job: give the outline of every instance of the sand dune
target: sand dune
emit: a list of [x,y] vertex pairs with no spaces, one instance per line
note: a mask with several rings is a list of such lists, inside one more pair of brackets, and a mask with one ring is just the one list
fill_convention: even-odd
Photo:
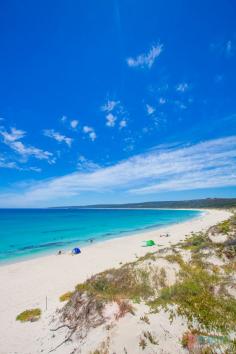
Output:
[[[55,310],[60,307],[59,296],[67,291],[72,290],[77,283],[82,282],[92,275],[96,273],[132,260],[144,255],[148,251],[174,244],[184,239],[186,234],[206,229],[215,224],[228,218],[231,213],[221,210],[205,210],[204,215],[190,221],[155,230],[148,231],[130,236],[111,240],[83,248],[81,254],[77,256],[72,256],[67,253],[59,256],[55,255],[45,256],[31,260],[0,266],[0,280],[1,284],[0,301],[1,332],[0,341],[0,354],[22,354],[47,353],[51,348],[51,342],[50,321]],[[17,314],[26,309],[40,306],[43,312],[42,318],[38,322],[22,324],[15,320]],[[141,247],[142,241],[151,238],[158,244],[151,248]],[[56,353],[70,353],[69,348],[65,347]],[[168,232],[171,237],[159,237]],[[129,320],[126,327],[132,326]],[[87,350],[83,353],[89,353],[89,345]],[[46,296],[47,298],[47,310],[46,307]],[[173,341],[170,342],[173,347]]]

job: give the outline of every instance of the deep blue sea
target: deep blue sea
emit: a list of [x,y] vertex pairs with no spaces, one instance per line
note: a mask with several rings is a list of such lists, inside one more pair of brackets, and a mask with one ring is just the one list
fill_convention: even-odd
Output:
[[79,209],[75,210],[67,209],[0,209],[0,263],[11,262],[27,258],[31,258],[37,256],[47,253],[55,253],[59,250],[71,248],[77,246],[83,248],[83,246],[90,244],[90,239],[97,242],[116,237],[121,237],[133,232],[140,230],[168,225],[185,221],[198,216],[202,212],[189,210],[135,210],[127,209],[123,210],[115,209]]

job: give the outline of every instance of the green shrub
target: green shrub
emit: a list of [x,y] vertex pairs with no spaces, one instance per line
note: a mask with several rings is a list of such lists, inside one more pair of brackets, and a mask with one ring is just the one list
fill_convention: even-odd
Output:
[[196,253],[207,247],[211,246],[212,244],[211,240],[207,237],[207,235],[201,232],[199,233],[194,233],[184,242],[182,247],[183,249],[187,249],[191,251]]
[[26,322],[30,321],[33,322],[39,320],[39,319],[41,315],[41,310],[39,308],[35,308],[35,309],[26,310],[19,314],[16,318],[17,321]]
[[136,269],[132,266],[124,266],[117,269],[111,269],[92,277],[82,284],[78,284],[76,287],[76,291],[85,292],[98,298],[104,301],[117,301],[121,299],[129,299],[133,300],[138,301],[142,298],[145,298],[151,295],[153,291],[149,283],[148,275],[146,272]]
[[73,292],[69,292],[71,291],[67,292],[60,296],[60,299],[59,297],[60,302],[69,301],[71,298],[73,294]]
[[166,308],[170,305],[176,305],[178,315],[186,317],[189,323],[192,324],[197,321],[200,327],[209,330],[217,330],[223,333],[227,332],[235,328],[236,322],[236,300],[230,297],[223,296],[215,293],[215,287],[221,283],[221,280],[219,276],[215,274],[210,274],[204,269],[195,265],[185,265],[180,272],[180,280],[176,282],[173,286],[166,287],[161,290],[159,297],[149,303],[153,309],[157,309],[160,306]]
[[147,315],[143,315],[145,316],[141,316],[140,319],[142,321],[146,323],[146,324],[150,324],[150,321]]
[[146,341],[142,338],[141,337],[139,344],[139,345],[142,349],[143,351],[145,349],[147,345]]
[[224,221],[217,225],[217,227],[220,233],[227,234],[229,233],[230,229],[230,224],[231,226],[230,220],[225,220],[227,221]]
[[155,338],[150,331],[147,331],[143,333],[144,337],[148,340],[149,340],[150,343],[154,345],[158,345],[158,342]]

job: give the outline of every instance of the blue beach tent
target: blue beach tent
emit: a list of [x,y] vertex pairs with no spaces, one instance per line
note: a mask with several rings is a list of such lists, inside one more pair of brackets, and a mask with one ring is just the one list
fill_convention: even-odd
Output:
[[81,252],[81,250],[77,247],[73,249],[72,252],[74,254],[80,254]]

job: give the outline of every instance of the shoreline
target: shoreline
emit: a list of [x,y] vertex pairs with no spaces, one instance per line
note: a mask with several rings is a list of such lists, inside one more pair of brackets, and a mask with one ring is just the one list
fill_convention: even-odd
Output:
[[[56,310],[65,304],[59,302],[59,296],[68,291],[73,290],[77,283],[81,283],[93,275],[113,267],[118,267],[125,263],[133,261],[149,252],[175,244],[184,240],[186,235],[204,230],[228,218],[232,214],[226,210],[200,209],[206,213],[191,220],[144,232],[130,236],[111,239],[84,247],[82,254],[74,256],[67,254],[63,254],[59,256],[51,255],[1,266],[0,271],[0,279],[2,286],[0,297],[0,313],[2,321],[0,344],[1,354],[28,354],[44,352],[48,352],[51,348],[51,321]],[[15,320],[16,316],[24,310],[36,307],[42,308],[42,317],[38,322],[21,324]],[[142,241],[150,237],[158,244],[153,247],[142,247]],[[160,237],[160,234],[170,233],[170,237]],[[57,351],[57,353],[68,354],[64,347],[64,352]],[[47,296],[47,311],[45,302]]]
[[[123,239],[127,237],[130,237],[148,232],[157,230],[182,223],[189,222],[202,216],[209,211],[205,209],[187,208],[189,209],[181,208],[176,209],[162,208],[123,208],[121,210],[170,210],[195,211],[199,212],[199,215],[188,218],[189,220],[170,223],[165,225],[161,225],[155,224],[151,226],[142,227],[127,231],[123,231],[106,234],[101,235],[102,237],[98,239],[94,239],[92,243],[89,242],[89,239],[85,240],[77,240],[61,247],[50,249],[33,254],[28,254],[4,260],[0,260],[0,268],[6,266],[17,263],[25,262],[49,256],[56,255],[57,251],[62,250],[66,254],[71,253],[71,249],[74,247],[78,247],[82,249],[89,247],[112,240],[119,239]],[[120,210],[121,208],[108,208],[103,208],[103,210],[109,210],[111,209]],[[98,210],[95,208],[89,208],[93,210]]]

